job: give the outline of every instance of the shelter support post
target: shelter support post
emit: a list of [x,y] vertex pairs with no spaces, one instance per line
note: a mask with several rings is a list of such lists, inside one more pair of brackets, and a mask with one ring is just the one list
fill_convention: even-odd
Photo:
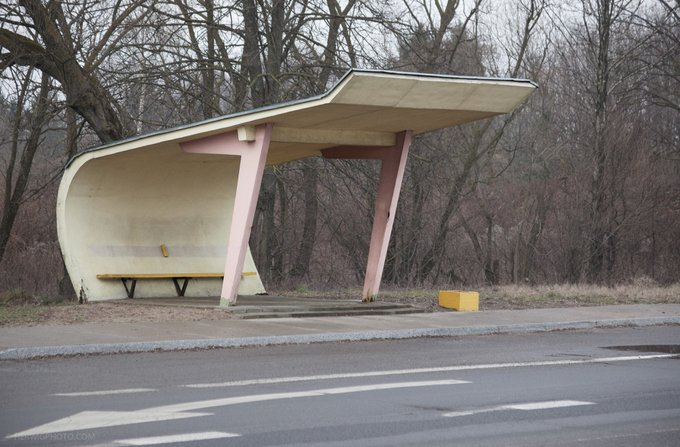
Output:
[[235,304],[246,254],[259,192],[271,139],[273,125],[269,123],[250,128],[245,128],[230,132],[212,136],[182,144],[182,151],[194,153],[231,155],[240,156],[239,171],[228,241],[227,252],[221,295],[220,306],[227,306]]
[[368,259],[362,298],[364,302],[373,301],[379,290],[398,201],[408,153],[412,137],[412,131],[405,131],[397,134],[396,142],[393,147],[370,148],[356,147],[339,147],[323,150],[322,153],[325,158],[365,159],[381,159],[381,168]]

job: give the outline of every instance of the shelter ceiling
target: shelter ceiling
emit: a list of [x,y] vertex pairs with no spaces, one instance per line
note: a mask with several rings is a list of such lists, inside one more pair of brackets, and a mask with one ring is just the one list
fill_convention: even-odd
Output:
[[460,125],[511,111],[527,98],[536,87],[532,82],[524,80],[509,80],[356,70],[352,70],[334,87],[323,95],[305,100],[257,109],[249,112],[234,114],[119,142],[93,150],[93,159],[133,150],[160,149],[156,154],[187,162],[191,159],[203,162],[212,159],[205,155],[183,154],[178,144],[214,135],[267,123],[274,125],[267,164],[276,164],[320,154],[320,150],[336,146],[392,146],[396,132],[410,130],[417,134]]

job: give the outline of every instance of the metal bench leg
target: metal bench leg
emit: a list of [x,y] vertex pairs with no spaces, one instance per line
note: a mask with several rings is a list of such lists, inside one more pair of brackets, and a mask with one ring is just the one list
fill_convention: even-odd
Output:
[[[123,282],[127,295],[130,299],[134,298],[134,294],[136,285],[136,279],[121,278],[122,283]],[[128,289],[127,281],[131,281],[131,285]]]
[[[190,278],[172,278],[174,284],[176,289],[177,295],[183,297],[185,294],[188,284]],[[178,281],[179,279],[183,279],[183,283],[181,287]]]

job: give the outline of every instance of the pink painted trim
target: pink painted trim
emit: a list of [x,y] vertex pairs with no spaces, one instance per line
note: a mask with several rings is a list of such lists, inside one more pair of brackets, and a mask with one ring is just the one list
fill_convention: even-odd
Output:
[[191,153],[233,155],[240,156],[240,164],[231,223],[229,234],[228,245],[221,296],[221,304],[232,305],[236,303],[238,291],[257,201],[270,143],[273,125],[270,123],[256,126],[256,134],[255,141],[247,142],[238,140],[236,131],[216,135],[180,144],[183,151]]
[[256,142],[245,142],[239,141],[236,130],[182,143],[180,143],[181,150],[188,153],[226,155],[241,156],[244,150],[248,149],[247,145],[254,146]]
[[405,131],[398,134],[395,147],[386,152],[382,160],[379,185],[376,199],[375,212],[370,244],[365,281],[362,296],[364,302],[373,301],[373,297],[378,294],[383,273],[387,251],[391,235],[406,164],[409,149],[412,137],[412,131]]

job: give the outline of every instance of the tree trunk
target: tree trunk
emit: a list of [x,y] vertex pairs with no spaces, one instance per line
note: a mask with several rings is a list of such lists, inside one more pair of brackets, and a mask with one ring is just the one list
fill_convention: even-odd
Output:
[[[2,219],[0,223],[0,262],[3,259],[14,223],[21,204],[22,199],[27,188],[29,177],[35,154],[38,148],[44,125],[49,119],[47,111],[49,104],[50,79],[48,75],[43,73],[37,101],[31,113],[29,128],[29,135],[22,152],[16,183],[12,185],[12,175],[17,154],[19,150],[18,137],[21,126],[22,105],[18,107],[14,125],[14,133],[12,145],[11,163],[8,165],[6,179],[7,179]],[[32,74],[29,70],[28,78]],[[27,82],[31,81],[27,78]]]
[[249,83],[251,93],[250,98],[254,107],[259,107],[266,104],[266,97],[263,71],[258,38],[260,34],[258,23],[258,11],[254,0],[243,0],[244,36],[244,43],[242,61],[242,71]]
[[60,27],[57,22],[58,18],[63,19],[63,11],[60,2],[50,2],[47,6],[39,0],[20,0],[19,3],[31,18],[40,37],[41,43],[5,29],[0,29],[0,46],[10,51],[12,63],[27,66],[34,66],[60,82],[65,93],[67,105],[81,115],[91,126],[101,141],[105,143],[132,135],[135,131],[130,118],[122,114],[121,108],[116,106],[115,102],[93,73],[87,71],[79,65],[68,27]]
[[308,275],[316,236],[318,209],[317,184],[318,183],[317,160],[313,158],[305,161],[302,167],[303,171],[304,211],[303,230],[301,240],[295,261],[290,273],[292,280],[299,281]]
[[[312,158],[302,162],[304,209],[303,231],[293,266],[290,272],[291,279],[295,282],[300,281],[308,275],[316,238],[318,214],[318,200],[317,191],[319,162]],[[357,0],[350,0],[343,11],[336,0],[326,0],[330,16],[328,35],[322,58],[322,68],[316,86],[317,93],[323,92],[328,84],[332,71],[335,66],[335,56],[337,49],[337,43],[340,26],[344,23],[344,18],[354,5]]]
[[220,97],[216,91],[215,72],[215,61],[216,57],[215,46],[216,41],[215,36],[217,32],[214,17],[214,5],[213,0],[205,0],[206,16],[206,29],[207,53],[204,62],[205,66],[202,72],[203,79],[202,100],[202,111],[204,120],[220,114],[218,99]]
[[597,36],[597,41],[589,44],[597,46],[596,72],[594,129],[592,153],[593,159],[593,172],[591,182],[591,230],[589,240],[589,245],[587,279],[591,282],[598,282],[602,280],[607,248],[614,241],[610,241],[611,233],[609,226],[607,197],[608,193],[605,176],[607,167],[608,150],[605,133],[608,125],[607,112],[609,72],[609,40],[613,17],[614,0],[597,0],[596,4]]

